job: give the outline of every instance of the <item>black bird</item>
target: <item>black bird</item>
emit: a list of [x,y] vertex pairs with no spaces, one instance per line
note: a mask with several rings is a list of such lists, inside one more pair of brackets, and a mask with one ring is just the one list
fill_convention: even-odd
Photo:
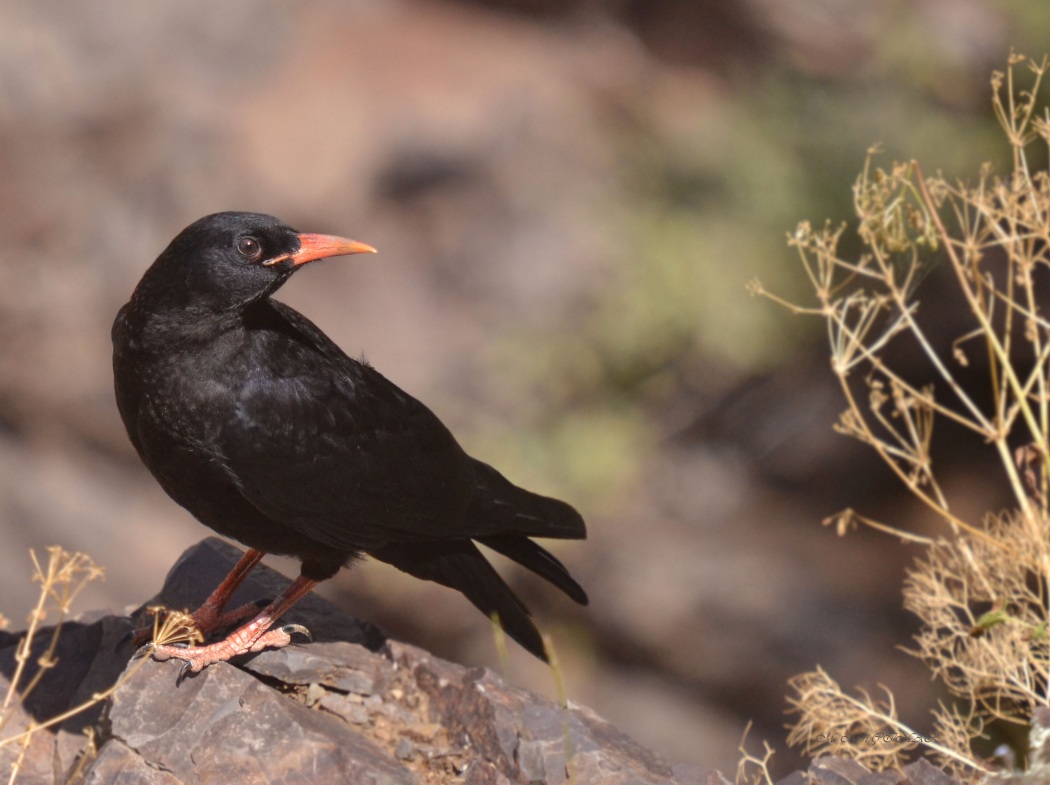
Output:
[[[563,565],[530,537],[582,539],[587,535],[582,517],[568,504],[518,488],[493,468],[467,455],[437,416],[364,362],[351,359],[308,319],[270,296],[303,264],[326,257],[376,251],[371,246],[338,237],[299,233],[269,215],[225,211],[205,217],[183,230],[148,269],[113,324],[115,392],[119,412],[138,455],[167,493],[204,524],[250,548],[237,566],[193,616],[204,632],[255,616],[224,640],[200,647],[157,646],[157,659],[181,658],[192,671],[246,652],[287,645],[299,626],[271,627],[298,599],[365,553],[418,577],[456,589],[488,616],[497,616],[506,632],[537,657],[546,659],[542,640],[527,610],[476,547],[479,542],[539,574],[582,605],[588,596]],[[224,611],[232,592],[266,553],[291,555],[301,560],[301,575],[260,613],[256,605]]]

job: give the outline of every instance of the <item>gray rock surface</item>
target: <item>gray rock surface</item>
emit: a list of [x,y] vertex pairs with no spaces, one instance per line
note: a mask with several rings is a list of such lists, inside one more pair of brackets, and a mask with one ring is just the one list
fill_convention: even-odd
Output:
[[814,785],[958,785],[958,781],[926,760],[920,759],[903,767],[902,771],[892,771],[872,772],[854,760],[825,756],[813,760],[806,773],[796,772],[778,781],[776,785],[803,785],[807,783]]
[[[136,669],[107,702],[34,736],[20,765],[18,783],[239,783],[272,782],[462,783],[469,785],[488,783],[667,783],[725,785],[719,772],[694,766],[672,766],[582,705],[563,706],[506,682],[485,668],[469,669],[437,658],[416,647],[390,640],[378,629],[346,617],[323,599],[310,595],[285,618],[311,627],[316,641],[217,665],[176,683],[181,663],[134,659],[129,619],[110,616],[66,625],[59,638],[58,665],[48,672],[8,725],[7,733],[44,721],[117,682],[125,668]],[[237,560],[238,550],[211,537],[187,551],[170,572],[157,600],[177,609],[195,607]],[[233,603],[273,595],[287,579],[262,566],[246,582]],[[0,680],[12,677],[17,636],[0,636]],[[9,746],[0,761],[7,772],[17,756]]]

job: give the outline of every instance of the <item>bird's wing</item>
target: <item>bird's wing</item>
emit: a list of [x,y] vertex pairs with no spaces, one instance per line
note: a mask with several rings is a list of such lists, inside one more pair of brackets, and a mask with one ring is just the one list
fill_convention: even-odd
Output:
[[478,460],[471,459],[474,475],[474,491],[467,514],[468,526],[476,536],[510,534],[563,539],[586,539],[586,529],[582,517],[571,505],[559,500],[528,491],[513,484],[494,468]]
[[292,309],[274,302],[273,311],[258,318],[271,320],[273,324],[255,324],[247,351],[251,370],[237,393],[236,406],[219,439],[219,452],[227,471],[245,498],[273,520],[315,540],[339,549],[369,550],[391,540],[440,539],[471,535],[464,527],[475,483],[471,461],[435,414],[366,365],[350,359],[315,326]]

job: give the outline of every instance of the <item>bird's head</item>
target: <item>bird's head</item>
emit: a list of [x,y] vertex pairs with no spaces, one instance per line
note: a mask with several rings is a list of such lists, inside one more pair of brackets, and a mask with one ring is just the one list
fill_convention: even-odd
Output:
[[306,263],[327,257],[360,253],[376,253],[370,245],[336,236],[299,233],[272,216],[257,213],[223,212],[204,217],[184,229],[160,255],[142,279],[138,289],[153,303],[202,311],[223,312],[236,311],[272,293],[287,280],[294,271]]

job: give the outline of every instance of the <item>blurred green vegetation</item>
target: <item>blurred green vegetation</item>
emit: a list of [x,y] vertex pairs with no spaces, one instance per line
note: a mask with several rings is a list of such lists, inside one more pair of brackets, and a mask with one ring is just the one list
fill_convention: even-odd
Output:
[[[620,134],[621,186],[606,205],[613,247],[621,250],[592,302],[568,324],[497,336],[490,355],[501,376],[532,380],[505,404],[534,436],[510,443],[499,435],[504,422],[482,425],[475,439],[507,470],[586,503],[614,505],[628,496],[646,459],[691,410],[697,414],[749,376],[770,372],[815,344],[820,326],[750,298],[744,288],[753,277],[790,300],[805,301],[808,285],[784,239],[802,218],[825,216],[835,223],[852,217],[852,186],[872,145],[883,149],[882,161],[919,159],[927,172],[966,173],[985,160],[1005,172],[1010,156],[991,111],[991,71],[1005,69],[1008,47],[988,62],[979,48],[950,47],[953,38],[932,36],[919,4],[890,3],[876,19],[853,66],[830,73],[799,56],[779,55],[728,86],[705,110],[679,113],[673,135],[642,111],[630,117]],[[1015,1],[997,8],[1008,45],[1037,57],[1046,45],[1037,38],[1050,24],[1050,4]],[[853,232],[847,232],[842,249],[847,256],[860,247]],[[692,116],[692,124],[683,131],[680,118]],[[546,477],[528,476],[543,466]]]

